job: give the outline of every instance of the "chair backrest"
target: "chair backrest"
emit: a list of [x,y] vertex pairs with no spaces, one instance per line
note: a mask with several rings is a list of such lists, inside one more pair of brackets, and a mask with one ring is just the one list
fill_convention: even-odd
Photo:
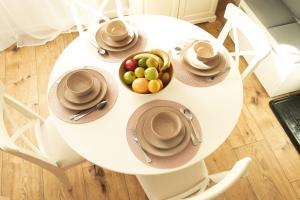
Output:
[[[43,118],[36,113],[32,111],[21,103],[12,97],[6,94],[5,93],[4,87],[0,81],[0,149],[4,151],[12,154],[34,163],[42,167],[50,170],[54,168],[58,168],[57,163],[46,156],[45,152],[42,148],[42,146],[40,142],[41,126],[44,122]],[[9,106],[15,110],[27,119],[27,123],[21,127],[18,127],[17,123],[9,109]],[[34,131],[36,141],[39,145],[34,145],[31,141],[25,134],[25,132],[30,129],[33,129]],[[16,144],[17,139],[22,139],[25,145],[31,149],[21,147]],[[7,119],[7,122],[11,125],[13,132],[10,134],[5,123],[4,119]]]
[[[258,25],[254,23],[255,22],[248,17],[241,9],[237,7],[233,4],[229,3],[226,8],[224,16],[227,20],[227,21],[221,32],[218,37],[218,41],[223,44],[226,38],[232,30],[233,41],[235,46],[235,51],[233,54],[235,62],[235,67],[239,67],[239,56],[251,56],[252,58],[247,67],[243,72],[241,76],[244,81],[255,69],[260,62],[269,54],[270,50],[270,46],[263,32]],[[246,38],[248,43],[250,43],[252,50],[241,50],[240,45],[239,34],[242,34],[244,38]]]
[[218,196],[223,193],[228,189],[235,183],[243,176],[247,169],[251,161],[251,158],[247,157],[246,157],[236,163],[230,171],[228,171],[225,177],[215,185],[211,187],[203,192],[199,192],[199,193],[192,197],[186,198],[186,200],[208,200],[216,198]]
[[[111,20],[108,17],[103,14],[104,9],[107,4],[109,0],[105,0],[101,1],[101,3],[98,8],[94,8],[87,5],[79,0],[73,0],[71,4],[70,5],[71,13],[75,22],[76,27],[78,32],[79,32],[79,35],[84,35],[82,34],[83,32],[82,23],[80,19],[79,15],[77,11],[77,6],[78,6],[90,12],[93,17],[93,20],[88,24],[88,28],[89,27],[96,23],[101,19],[102,19],[105,21]],[[118,18],[123,18],[124,15],[123,10],[122,1],[120,0],[114,0],[115,2],[117,13]]]

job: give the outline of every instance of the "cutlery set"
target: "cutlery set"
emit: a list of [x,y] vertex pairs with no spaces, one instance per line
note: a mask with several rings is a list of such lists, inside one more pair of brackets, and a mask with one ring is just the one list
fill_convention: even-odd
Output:
[[70,120],[72,120],[76,121],[92,113],[93,112],[99,111],[99,110],[103,109],[106,105],[108,101],[106,100],[104,100],[102,101],[95,106],[87,110],[81,111],[76,114],[70,116]]

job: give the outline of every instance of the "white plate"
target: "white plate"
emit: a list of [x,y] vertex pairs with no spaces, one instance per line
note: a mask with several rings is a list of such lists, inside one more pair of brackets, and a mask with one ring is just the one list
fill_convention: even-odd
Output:
[[101,29],[100,27],[100,33],[99,33],[103,42],[109,46],[117,48],[123,47],[130,44],[134,39],[135,35],[135,33],[131,30],[130,30],[128,35],[124,40],[117,42],[111,39],[106,33],[103,28]]
[[[213,60],[208,61],[205,63],[202,61],[197,58],[197,54],[195,52],[193,48],[193,46],[192,46],[188,48],[184,51],[183,57],[188,64],[189,62],[189,64],[197,69],[204,70],[210,70],[217,66],[219,64],[220,60],[220,54]],[[206,64],[206,63],[210,63],[210,65]]]
[[214,76],[221,72],[227,65],[227,60],[226,55],[222,54],[221,56],[220,54],[220,60],[219,64],[215,67],[211,69],[207,70],[204,70],[198,69],[192,66],[188,61],[183,58],[183,60],[185,63],[184,67],[189,71],[194,74],[200,76],[208,76],[206,77]]
[[56,93],[59,101],[65,108],[72,110],[76,110],[80,111],[81,110],[85,110],[94,106],[98,103],[104,98],[107,91],[107,84],[105,79],[103,75],[100,73],[94,70],[86,69],[88,70],[93,74],[95,78],[97,78],[100,82],[101,87],[101,91],[95,99],[87,103],[83,104],[74,104],[65,99],[64,94],[65,81],[68,76],[68,74],[63,78],[62,79],[59,84],[58,84]]

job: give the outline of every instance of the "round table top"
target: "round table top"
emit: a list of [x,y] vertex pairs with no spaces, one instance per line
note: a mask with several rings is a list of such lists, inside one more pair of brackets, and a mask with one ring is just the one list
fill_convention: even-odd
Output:
[[[118,98],[113,108],[104,116],[92,122],[83,124],[73,124],[65,122],[56,117],[50,110],[50,117],[61,136],[69,146],[86,159],[102,167],[118,172],[130,174],[141,174],[145,175],[166,173],[184,168],[204,159],[219,147],[226,139],[232,131],[238,120],[242,108],[243,96],[243,87],[240,75],[238,69],[233,67],[224,81],[209,87],[192,87],[184,84],[175,79],[172,81],[166,89],[154,95],[141,95],[135,94],[124,87],[119,79],[118,71],[120,63],[105,62],[100,59],[95,48],[87,42],[84,37],[78,37],[65,49],[56,62],[51,74],[48,86],[49,88],[63,73],[79,66],[95,66],[103,68],[112,74],[117,82],[119,91]],[[126,138],[126,128],[128,120],[133,112],[140,106],[150,100],[162,99],[175,101],[184,105],[193,111],[197,117],[201,125],[202,131],[202,140],[199,150],[192,160],[179,167],[170,169],[161,169],[152,167],[145,164],[136,158],[128,145]],[[170,17],[151,15],[127,16],[126,18],[134,23],[147,34],[147,44],[146,49],[159,48],[168,51],[177,42],[181,40],[192,38],[216,40],[213,36],[200,28],[187,22]],[[88,32],[84,34],[92,34]]]

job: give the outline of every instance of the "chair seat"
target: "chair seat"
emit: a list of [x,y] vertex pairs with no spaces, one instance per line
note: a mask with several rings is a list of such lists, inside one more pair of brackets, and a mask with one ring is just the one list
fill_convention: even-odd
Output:
[[284,3],[280,0],[244,0],[249,7],[255,14],[261,23],[267,28],[283,25],[296,22],[296,21],[293,15]]
[[280,56],[284,59],[290,63],[295,64],[300,62],[300,42],[299,38],[300,32],[300,24],[298,23],[293,23],[285,25],[270,28],[268,29],[270,33],[276,42],[278,44],[274,46],[275,50],[278,54]]
[[52,159],[57,163],[60,168],[68,168],[79,163],[84,161],[84,159],[78,154],[68,146],[60,136],[55,127],[52,125],[50,116],[48,117],[46,121],[44,123],[41,128],[42,133],[39,139],[42,147],[39,147],[44,150],[47,156]]

